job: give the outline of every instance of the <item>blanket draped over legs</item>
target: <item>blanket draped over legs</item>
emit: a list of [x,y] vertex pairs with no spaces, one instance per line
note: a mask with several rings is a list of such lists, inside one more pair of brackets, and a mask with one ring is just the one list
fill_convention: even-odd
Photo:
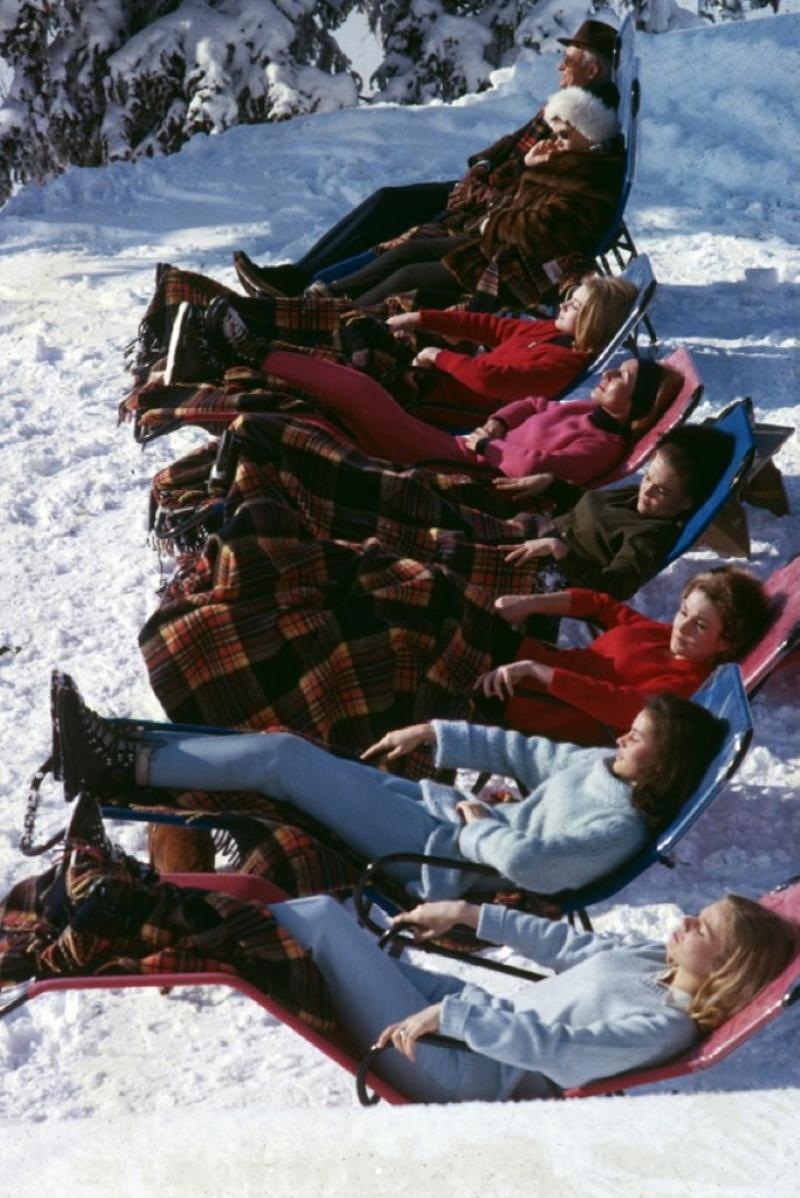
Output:
[[[402,469],[364,457],[331,431],[283,416],[262,418],[241,418],[233,427],[241,443],[235,479],[226,499],[226,521],[143,627],[140,643],[154,689],[172,720],[259,729],[288,728],[347,753],[358,752],[393,728],[434,717],[461,718],[468,715],[478,675],[511,657],[520,639],[492,609],[499,593],[527,594],[547,584],[540,562],[509,567],[504,547],[526,539],[527,521],[487,514],[450,494],[502,510],[505,503],[471,478],[439,476],[420,468]],[[169,489],[162,473],[156,481],[161,499]],[[178,487],[184,500],[187,472],[184,466]]]

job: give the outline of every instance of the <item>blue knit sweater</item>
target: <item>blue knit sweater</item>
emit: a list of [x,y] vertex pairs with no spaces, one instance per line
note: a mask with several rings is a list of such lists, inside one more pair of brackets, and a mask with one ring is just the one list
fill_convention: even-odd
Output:
[[497,997],[472,984],[443,1000],[440,1032],[466,1042],[473,1050],[508,1064],[501,1098],[509,1097],[527,1070],[543,1074],[562,1087],[574,1086],[632,1069],[654,1065],[688,1049],[698,1038],[698,1029],[687,1013],[690,996],[665,984],[662,977],[665,967],[665,944],[634,937],[577,932],[564,922],[553,922],[494,905],[483,904],[477,931],[482,939],[511,947],[540,965],[555,971],[552,977],[526,987],[511,999]]
[[[630,803],[630,787],[610,771],[612,755],[605,749],[587,749],[481,725],[433,720],[436,737],[435,765],[440,768],[459,767],[515,777],[532,792],[523,801],[486,807],[487,818],[463,824],[455,805],[466,796],[457,789],[428,780],[421,783],[425,806],[440,822],[427,841],[425,852],[493,865],[510,882],[544,894],[577,887],[603,876],[641,848],[648,838],[647,824]],[[421,893],[427,898],[454,897],[467,891],[476,876],[426,867],[422,872]]]

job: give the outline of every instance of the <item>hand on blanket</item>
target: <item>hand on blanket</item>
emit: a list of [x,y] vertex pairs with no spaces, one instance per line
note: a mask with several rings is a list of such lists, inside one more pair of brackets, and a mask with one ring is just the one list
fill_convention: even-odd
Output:
[[567,545],[557,537],[539,537],[514,547],[507,555],[505,559],[506,563],[523,564],[536,558],[551,556],[557,560],[564,557],[568,551]]
[[416,1042],[423,1035],[437,1032],[439,1028],[442,1004],[438,1003],[430,1006],[396,1023],[388,1025],[380,1035],[374,1047],[382,1048],[391,1043],[396,1050],[413,1062],[416,1057]]
[[430,724],[426,723],[411,726],[388,733],[377,742],[365,750],[361,755],[361,760],[367,761],[375,757],[385,756],[387,761],[395,760],[412,752],[423,744],[435,743],[436,739],[434,730]]
[[495,697],[501,700],[510,698],[519,684],[524,681],[537,682],[547,689],[553,677],[553,667],[526,660],[507,664],[485,673],[477,680],[476,689],[481,688],[487,697]]
[[441,351],[438,347],[429,346],[420,350],[412,361],[412,366],[433,368]]
[[421,903],[410,911],[403,912],[392,918],[391,923],[393,927],[403,926],[412,931],[416,940],[429,940],[445,934],[457,924],[462,924],[473,929],[477,927],[480,910],[478,905],[462,900],[443,900],[441,901]]
[[538,496],[551,485],[555,477],[550,471],[517,478],[500,477],[492,480],[492,485],[506,497],[512,500],[522,500]]

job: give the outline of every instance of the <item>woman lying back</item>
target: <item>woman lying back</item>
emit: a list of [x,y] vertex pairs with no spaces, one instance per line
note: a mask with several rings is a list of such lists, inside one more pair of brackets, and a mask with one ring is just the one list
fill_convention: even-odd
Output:
[[[682,920],[665,944],[631,935],[598,935],[496,905],[455,901],[424,904],[394,919],[396,925],[411,927],[420,939],[444,934],[458,923],[474,928],[482,940],[509,947],[554,973],[507,998],[458,978],[416,967],[387,956],[333,899],[315,896],[273,906],[275,920],[311,952],[325,979],[339,1019],[362,1052],[375,1041],[398,1050],[381,1054],[375,1066],[379,1073],[408,1096],[419,1101],[445,1102],[537,1097],[552,1094],[552,1084],[564,1088],[655,1065],[688,1049],[703,1035],[734,1015],[790,963],[798,945],[796,927],[748,898],[730,894]],[[438,1032],[458,1040],[472,1052],[419,1044],[421,1035]]]
[[[633,854],[672,819],[698,783],[719,746],[725,725],[703,708],[668,694],[649,701],[614,750],[577,748],[480,725],[435,720],[388,734],[362,755],[366,759],[386,757],[390,763],[426,744],[432,748],[432,768],[484,770],[517,778],[531,793],[522,801],[491,805],[467,796],[457,788],[429,780],[418,783],[330,753],[297,736],[281,733],[223,735],[163,729],[138,735],[119,729],[87,708],[70,680],[65,679],[58,696],[58,724],[65,790],[71,796],[84,786],[96,792],[125,792],[134,785],[217,791],[256,791],[311,815],[368,860],[394,852],[438,854],[458,861],[490,864],[511,884],[550,894],[584,885],[610,872]],[[475,881],[467,870],[393,867],[397,880],[422,897],[453,897],[465,893]]]
[[505,702],[500,723],[520,731],[586,745],[608,743],[609,730],[615,736],[629,726],[649,696],[665,690],[689,698],[720,662],[740,660],[769,626],[769,603],[761,582],[744,570],[722,567],[695,575],[686,584],[671,624],[654,620],[600,592],[575,588],[565,591],[527,597],[503,596],[497,600],[497,609],[513,626],[532,615],[573,617],[599,624],[604,631],[584,648],[557,648],[533,638],[524,638],[513,662],[490,671],[478,682],[485,695]]

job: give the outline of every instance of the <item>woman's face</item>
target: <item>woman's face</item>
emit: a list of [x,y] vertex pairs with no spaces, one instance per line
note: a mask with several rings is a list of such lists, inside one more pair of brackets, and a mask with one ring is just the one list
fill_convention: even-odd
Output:
[[575,290],[570,298],[562,303],[555,319],[556,328],[563,334],[574,337],[577,320],[580,311],[589,296],[589,290],[586,285],[582,284]]
[[682,481],[660,452],[657,452],[649,464],[640,483],[636,509],[641,515],[656,517],[672,517],[692,508],[692,499],[686,492]]
[[680,606],[673,619],[670,640],[670,652],[676,657],[694,661],[713,661],[727,649],[727,643],[723,635],[723,622],[717,606],[698,588],[682,599]]
[[549,123],[554,141],[559,152],[567,151],[586,152],[591,148],[592,142],[570,124],[558,117],[553,117]]
[[649,711],[643,710],[638,714],[629,730],[617,739],[617,752],[612,762],[612,772],[621,780],[632,783],[642,781],[653,769],[657,762],[658,750],[654,720]]
[[715,970],[722,965],[729,951],[727,944],[729,912],[727,899],[721,899],[705,908],[696,916],[685,916],[667,940],[667,960],[701,983]]
[[601,408],[621,423],[626,424],[629,419],[632,400],[639,369],[638,362],[631,358],[624,362],[620,366],[604,371],[600,381],[591,393],[591,399]]

